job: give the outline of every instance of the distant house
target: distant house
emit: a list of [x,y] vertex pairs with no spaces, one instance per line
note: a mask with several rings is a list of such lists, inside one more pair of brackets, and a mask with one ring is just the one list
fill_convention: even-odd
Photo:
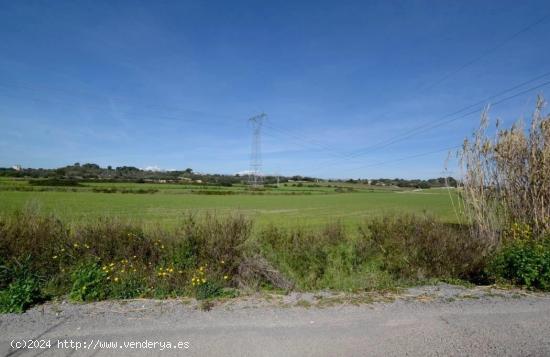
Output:
[[12,166],[12,170],[13,169],[16,171],[21,171],[22,169],[21,165],[16,165]]

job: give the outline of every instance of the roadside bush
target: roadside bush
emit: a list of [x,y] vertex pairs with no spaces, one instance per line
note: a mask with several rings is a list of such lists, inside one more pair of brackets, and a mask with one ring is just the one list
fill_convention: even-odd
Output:
[[544,290],[550,290],[550,236],[545,237],[544,239],[536,240],[532,238],[532,232],[528,225],[524,225],[514,224],[511,229],[507,230],[505,236],[505,240],[502,246],[493,256],[490,262],[488,270],[491,275],[497,280],[501,280],[528,287]]
[[40,287],[37,279],[32,277],[24,277],[24,278],[13,280],[6,289],[0,291],[0,313],[20,313],[36,303],[42,300],[42,296],[40,291]]
[[14,260],[5,265],[0,265],[0,312],[22,312],[34,304],[43,300],[43,296],[40,285],[41,280],[32,269],[30,255],[27,258],[20,261]]
[[55,264],[52,264],[52,257],[67,244],[68,238],[68,231],[61,222],[51,215],[45,215],[41,214],[36,206],[29,205],[24,209],[9,215],[0,216],[0,255],[5,266],[9,268],[16,268],[19,263],[25,261],[25,267],[33,273],[44,277],[48,277],[56,272],[58,268]]
[[208,264],[209,270],[219,278],[236,275],[239,267],[244,258],[247,247],[246,243],[251,234],[252,222],[242,215],[237,214],[226,217],[221,217],[208,213],[199,218],[190,214],[184,217],[181,225],[176,232],[176,236],[172,243],[177,247],[173,250],[177,257],[174,261],[180,263],[182,268],[189,267],[192,263],[196,266]]
[[[52,216],[40,214],[34,207],[11,214],[0,216],[0,289],[5,302],[11,296],[19,296],[22,288],[32,282],[52,296],[68,294],[71,299],[78,301],[91,301],[109,298],[131,298],[139,296],[165,297],[192,293],[201,296],[214,296],[217,290],[236,285],[245,280],[237,279],[248,249],[247,242],[250,237],[252,223],[242,215],[220,216],[206,214],[199,217],[189,214],[185,216],[175,229],[149,227],[146,231],[141,225],[114,218],[104,218],[75,225],[70,228]],[[201,266],[208,267],[209,277],[207,287],[200,287],[192,285],[192,275]],[[16,273],[19,266],[24,266],[26,274]],[[23,303],[19,306],[26,306],[30,303]]]
[[105,299],[108,295],[108,274],[103,270],[97,262],[81,263],[71,274],[72,287],[69,295],[72,300],[79,301],[95,301]]
[[136,259],[145,264],[149,264],[156,265],[161,261],[161,257],[166,247],[163,241],[159,238],[155,239],[149,235],[147,235],[139,225],[134,224],[114,218],[100,218],[98,220],[75,227],[72,236],[72,243],[70,243],[65,251],[70,253],[71,257],[79,257],[86,256],[99,258],[102,262],[109,262],[118,261],[124,259]]
[[221,286],[215,282],[207,281],[196,286],[195,291],[195,296],[198,300],[202,300],[209,299],[221,296],[223,292],[222,286]]
[[442,223],[429,216],[396,215],[368,220],[353,234],[341,222],[333,222],[319,229],[309,229],[305,227],[285,228],[270,226],[253,231],[252,221],[242,215],[186,214],[174,228],[148,227],[114,218],[105,218],[68,227],[65,223],[31,208],[9,215],[0,215],[0,284],[2,311],[21,311],[41,299],[41,295],[58,296],[68,295],[74,301],[93,301],[111,298],[155,297],[159,298],[190,295],[204,300],[223,295],[231,288],[264,288],[313,290],[317,289],[362,290],[383,289],[431,278],[456,278],[474,280],[483,277],[484,270],[497,278],[548,290],[549,242],[520,235],[516,230],[510,230],[509,244],[491,259],[491,269],[485,269],[487,247],[485,240],[474,238],[467,227]]
[[483,241],[472,238],[467,227],[442,223],[429,216],[403,215],[396,215],[373,219],[366,222],[360,230],[360,234],[371,244],[371,248],[376,249],[382,254],[382,268],[398,277],[407,279],[450,278],[476,279],[482,274],[485,261]]
[[348,234],[341,222],[333,222],[318,230],[307,230],[303,228],[283,229],[272,226],[262,231],[259,238],[262,246],[262,252],[269,261],[301,289],[337,288],[342,289],[370,289],[378,286],[377,281],[371,281],[362,274],[367,270],[366,265],[373,263],[369,259],[372,251],[365,247],[363,241]]
[[129,299],[136,298],[142,296],[147,293],[147,288],[148,286],[146,281],[141,273],[136,273],[130,272],[126,274],[121,274],[124,276],[117,276],[109,278],[109,298],[120,299]]
[[265,247],[265,251],[270,259],[286,274],[301,287],[306,289],[316,287],[323,274],[328,262],[328,251],[335,242],[331,242],[325,235],[301,229],[285,230],[272,226],[262,232],[261,240]]

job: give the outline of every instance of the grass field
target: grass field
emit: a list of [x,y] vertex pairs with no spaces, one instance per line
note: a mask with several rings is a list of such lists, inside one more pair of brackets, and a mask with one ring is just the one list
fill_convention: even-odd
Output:
[[[84,221],[102,216],[114,216],[156,224],[173,225],[185,211],[213,211],[221,213],[237,210],[253,218],[260,226],[269,222],[279,225],[299,225],[317,226],[329,221],[340,220],[347,225],[356,223],[370,216],[377,216],[390,212],[429,212],[444,221],[453,222],[455,217],[447,189],[430,189],[421,191],[401,190],[355,185],[303,185],[291,184],[254,193],[248,192],[244,186],[225,187],[170,184],[106,183],[85,183],[77,187],[41,187],[37,189],[29,186],[27,181],[19,181],[3,179],[0,183],[0,212],[7,212],[15,210],[30,202],[37,204],[45,211],[54,213],[61,219],[73,222]],[[113,188],[130,190],[147,189],[159,190],[154,193],[105,193],[93,191],[93,189]]]

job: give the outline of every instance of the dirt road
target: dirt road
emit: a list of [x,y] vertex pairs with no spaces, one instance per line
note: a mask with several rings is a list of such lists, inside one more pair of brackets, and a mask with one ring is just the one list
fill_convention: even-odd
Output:
[[[446,285],[410,289],[397,297],[389,295],[346,296],[327,293],[253,296],[216,304],[210,311],[202,311],[197,302],[176,300],[166,301],[138,300],[77,305],[66,303],[51,303],[34,308],[22,315],[0,315],[0,355],[13,356],[70,356],[124,356],[128,355],[195,356],[376,356],[380,355],[439,356],[550,356],[550,295],[504,291],[487,288],[468,289]],[[25,340],[37,340],[33,349],[13,349],[9,344],[30,342]]]

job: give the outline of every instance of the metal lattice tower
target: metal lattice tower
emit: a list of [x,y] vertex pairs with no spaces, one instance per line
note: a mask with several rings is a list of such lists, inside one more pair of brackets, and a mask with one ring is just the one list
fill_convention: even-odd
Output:
[[252,142],[251,154],[250,159],[250,169],[248,178],[248,182],[251,187],[255,188],[263,186],[263,177],[261,172],[262,168],[261,149],[261,129],[263,124],[263,120],[268,116],[264,113],[254,116],[249,119],[253,129]]

